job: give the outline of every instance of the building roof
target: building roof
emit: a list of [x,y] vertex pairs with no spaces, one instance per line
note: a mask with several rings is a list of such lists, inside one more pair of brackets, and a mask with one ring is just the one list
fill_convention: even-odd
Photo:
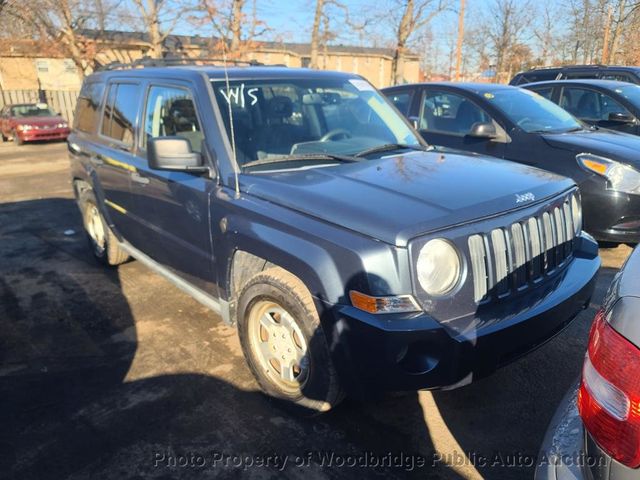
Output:
[[[93,30],[83,30],[82,34],[88,37],[119,44],[148,42],[148,34],[141,32],[134,32],[111,30],[100,32]],[[256,41],[255,50],[262,51],[266,50],[281,51],[287,51],[300,56],[311,56],[311,45],[307,43],[268,41]],[[352,46],[339,44],[341,45],[327,45],[327,51],[334,54],[365,55],[393,57],[395,51],[391,48]],[[181,48],[192,46],[203,48],[208,47],[212,41],[220,40],[214,37],[205,37],[197,35],[192,36],[184,35],[169,35],[165,41],[166,46]],[[404,57],[414,60],[418,60],[418,55],[409,51]]]

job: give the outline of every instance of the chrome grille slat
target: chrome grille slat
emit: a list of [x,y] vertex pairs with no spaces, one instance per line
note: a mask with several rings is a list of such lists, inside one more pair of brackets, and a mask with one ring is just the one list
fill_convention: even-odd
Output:
[[471,235],[468,240],[472,269],[474,280],[474,301],[479,302],[486,296],[488,287],[488,280],[486,264],[486,260],[484,240],[481,235]]
[[505,235],[503,229],[496,229],[491,232],[491,240],[493,247],[495,270],[496,277],[495,278],[495,283],[498,294],[504,294],[508,289],[508,272],[507,249]]
[[511,291],[525,288],[532,282],[537,282],[547,274],[551,274],[557,268],[564,265],[572,255],[576,233],[574,225],[574,210],[571,203],[573,196],[568,196],[563,203],[531,217],[500,228],[495,228],[485,234],[475,234],[468,237],[468,245],[474,282],[474,299],[477,303],[494,296],[508,295]]

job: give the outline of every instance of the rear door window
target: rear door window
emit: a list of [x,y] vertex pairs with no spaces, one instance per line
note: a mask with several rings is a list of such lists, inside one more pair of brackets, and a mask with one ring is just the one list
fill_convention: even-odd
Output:
[[110,85],[109,91],[103,114],[103,121],[101,131],[102,135],[115,140],[127,146],[133,146],[135,125],[141,91],[140,85],[129,83],[115,83]]
[[75,119],[75,129],[89,133],[95,132],[97,124],[99,120],[99,110],[102,100],[105,88],[104,83],[92,82],[84,84],[80,92],[77,105]]

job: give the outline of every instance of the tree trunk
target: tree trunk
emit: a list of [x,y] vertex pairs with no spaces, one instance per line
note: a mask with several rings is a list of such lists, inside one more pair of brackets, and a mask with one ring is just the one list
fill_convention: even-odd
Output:
[[404,80],[404,59],[406,48],[406,44],[408,39],[411,34],[411,25],[413,21],[414,11],[414,0],[408,0],[405,7],[397,32],[396,41],[396,45],[394,51],[394,56],[392,62],[392,81],[394,85],[401,84]]
[[162,34],[160,30],[159,20],[155,0],[147,0],[148,15],[147,16],[147,26],[149,37],[149,42],[151,46],[150,56],[153,58],[159,59],[163,57],[163,41]]
[[239,55],[242,42],[242,38],[243,9],[245,0],[233,0],[232,9],[232,14],[230,30],[231,30],[231,36],[230,51],[232,55]]
[[323,14],[324,4],[324,0],[316,0],[316,6],[313,24],[312,28],[311,41],[311,50],[310,67],[316,69],[319,67],[318,62],[319,38],[320,32],[320,25]]

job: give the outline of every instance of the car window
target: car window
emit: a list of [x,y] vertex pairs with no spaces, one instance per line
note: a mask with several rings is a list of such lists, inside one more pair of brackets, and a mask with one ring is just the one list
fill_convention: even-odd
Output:
[[137,84],[121,83],[111,85],[104,110],[102,127],[101,131],[103,135],[121,142],[126,145],[131,146],[133,145],[135,121],[138,109],[138,105],[141,92],[141,87]]
[[152,86],[148,93],[145,110],[143,148],[146,148],[146,142],[151,138],[178,136],[189,140],[193,152],[201,152],[204,136],[198,119],[194,102],[188,90],[176,87]]
[[564,87],[561,94],[560,105],[575,116],[581,119],[595,121],[599,121],[608,120],[610,114],[626,114],[631,115],[627,109],[610,96],[597,91],[583,88],[571,87]]
[[55,116],[55,112],[54,112],[44,103],[39,103],[37,104],[29,104],[13,106],[10,110],[11,116],[16,117],[42,117]]
[[461,135],[465,135],[469,133],[473,124],[480,122],[484,123],[492,121],[490,116],[483,110],[470,100],[460,95],[448,92],[440,91],[426,91],[423,97],[419,122],[419,129],[437,132],[443,132]]
[[623,73],[617,72],[619,73],[611,72],[603,72],[600,77],[601,79],[608,80],[612,80],[628,82],[632,81],[630,75],[625,73]]
[[581,71],[573,72],[564,72],[561,77],[563,79],[593,79],[598,78],[598,71]]
[[488,91],[483,94],[484,99],[500,111],[513,123],[527,133],[557,133],[583,129],[582,125],[569,113],[554,103],[529,90],[511,87],[513,88],[498,88],[493,91]]
[[75,128],[81,131],[91,133],[95,131],[95,127],[99,118],[99,109],[103,96],[105,87],[104,83],[88,82],[83,85],[79,96],[76,110],[75,121]]
[[390,105],[384,96],[362,78],[332,78],[324,77],[262,80],[235,80],[228,83],[221,80],[213,80],[212,84],[227,134],[241,166],[250,162],[295,156],[326,154],[343,155],[353,155],[385,144],[406,144],[420,147],[420,141],[403,119]]
[[530,90],[536,93],[549,100],[551,100],[553,92],[553,87],[551,86],[547,86],[549,87],[542,87],[530,88]]
[[400,112],[406,116],[409,114],[409,110],[411,105],[412,96],[412,92],[396,92],[388,95],[389,99]]

